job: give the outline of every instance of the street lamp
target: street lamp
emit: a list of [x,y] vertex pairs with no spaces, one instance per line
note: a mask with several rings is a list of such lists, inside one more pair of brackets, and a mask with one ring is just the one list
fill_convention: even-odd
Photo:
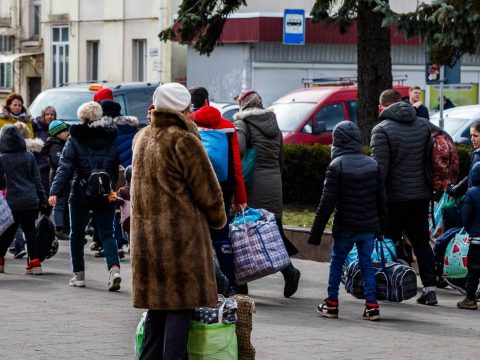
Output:
[[409,13],[411,12],[415,12],[420,4],[424,4],[429,5],[434,1],[432,0],[389,0],[389,5],[391,10],[396,13],[401,14]]

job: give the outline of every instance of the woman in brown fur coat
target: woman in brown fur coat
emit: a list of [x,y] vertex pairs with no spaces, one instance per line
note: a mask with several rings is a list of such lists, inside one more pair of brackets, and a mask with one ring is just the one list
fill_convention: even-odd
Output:
[[153,98],[156,109],[152,111],[152,123],[139,132],[134,141],[131,192],[131,255],[133,284],[132,289],[134,307],[149,309],[145,325],[145,338],[140,359],[187,359],[187,346],[189,326],[194,307],[215,305],[217,296],[209,227],[222,228],[226,222],[222,194],[215,174],[200,140],[194,123],[185,116],[190,104],[190,92],[183,86],[174,82],[158,86]]

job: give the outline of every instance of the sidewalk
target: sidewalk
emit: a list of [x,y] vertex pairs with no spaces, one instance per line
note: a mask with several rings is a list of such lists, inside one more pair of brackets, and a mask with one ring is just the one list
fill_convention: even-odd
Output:
[[[281,273],[250,283],[250,294],[256,303],[257,312],[254,316],[253,344],[257,350],[257,360],[378,359],[471,359],[478,356],[480,332],[480,311],[457,310],[454,305],[463,296],[452,290],[438,290],[440,306],[428,307],[415,304],[414,299],[400,304],[381,303],[382,321],[377,323],[362,320],[363,303],[342,291],[340,319],[321,319],[315,312],[316,304],[325,297],[328,264],[302,260],[293,260],[302,272],[299,291],[290,299],[283,298],[283,281]],[[44,275],[34,277],[23,275],[25,260],[16,260],[7,255],[6,274],[0,274],[0,359],[15,360],[82,360],[133,359],[133,336],[141,311],[131,308],[130,264],[128,259],[122,262],[122,287],[120,292],[110,293],[106,289],[108,275],[103,259],[94,258],[93,252],[86,250],[87,288],[72,288],[67,285],[71,275],[67,243],[63,241],[58,254],[44,263]]]

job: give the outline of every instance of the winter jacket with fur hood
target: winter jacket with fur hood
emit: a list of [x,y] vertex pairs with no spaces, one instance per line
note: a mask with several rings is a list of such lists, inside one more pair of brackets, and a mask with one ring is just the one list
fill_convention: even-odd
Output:
[[33,210],[39,209],[39,204],[46,204],[47,200],[44,190],[41,184],[39,172],[34,155],[27,150],[25,141],[16,127],[12,125],[6,125],[0,132],[0,187],[5,188],[4,179],[6,179],[7,194],[6,199],[12,211]]
[[30,115],[26,113],[24,118],[23,119],[19,119],[10,114],[5,108],[1,107],[0,110],[0,129],[4,126],[10,124],[14,124],[18,121],[20,121],[26,124],[30,132],[32,139],[34,133]]
[[233,188],[234,196],[234,204],[242,204],[247,203],[247,200],[245,186],[242,174],[242,166],[240,153],[237,134],[234,125],[229,121],[221,116],[221,114],[219,110],[211,106],[203,106],[203,107],[189,115],[190,119],[194,121],[198,126],[211,129],[231,129],[234,133],[228,134],[229,138],[229,178],[226,184],[221,183],[222,189],[226,186],[230,186]]
[[426,152],[433,124],[429,124],[427,120],[417,117],[415,110],[411,105],[404,102],[398,102],[384,109],[380,115],[381,122],[373,128],[371,140],[372,157],[378,162],[385,185],[388,201],[405,201],[430,199],[432,194],[426,172]]
[[211,306],[217,303],[217,292],[209,227],[223,228],[226,223],[226,218],[222,194],[215,174],[205,151],[201,143],[194,123],[182,114],[174,111],[158,109],[153,111],[151,124],[140,131],[134,140],[131,191],[131,253],[133,306],[137,308],[170,310],[191,309],[201,306]]
[[85,185],[92,171],[92,164],[98,169],[104,169],[109,173],[113,186],[116,182],[118,177],[119,167],[119,162],[118,151],[115,145],[115,139],[117,134],[117,130],[111,119],[104,118],[89,124],[72,125],[70,129],[70,135],[66,143],[60,160],[60,164],[51,187],[50,195],[60,196],[73,178],[69,199],[69,204],[82,205],[91,205],[93,200],[87,197],[85,193],[86,189]]
[[133,156],[132,146],[133,140],[137,132],[139,126],[139,122],[137,118],[133,116],[119,116],[112,119],[117,128],[117,135],[115,143],[119,152],[120,162],[124,168],[132,164],[132,154]]
[[255,108],[239,111],[236,117],[235,126],[237,130],[240,150],[243,155],[247,147],[254,147],[257,151],[257,156],[253,176],[253,183],[251,188],[247,189],[248,203],[251,207],[265,209],[275,214],[276,218],[281,218],[283,205],[282,196],[282,184],[281,171],[283,167],[283,139],[282,134],[278,126],[275,114],[271,110]]
[[322,195],[312,228],[309,242],[313,244],[319,244],[324,230],[332,212],[336,209],[333,227],[333,233],[334,237],[341,239],[341,233],[366,231],[384,234],[387,220],[386,200],[384,187],[381,181],[379,168],[375,160],[363,154],[360,132],[357,126],[349,121],[342,121],[334,128],[333,135],[332,160],[327,168]]

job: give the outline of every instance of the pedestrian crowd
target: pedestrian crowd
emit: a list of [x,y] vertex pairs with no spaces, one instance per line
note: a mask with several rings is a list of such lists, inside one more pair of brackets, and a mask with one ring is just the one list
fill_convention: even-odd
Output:
[[[88,278],[84,260],[85,236],[90,231],[94,238],[90,249],[105,259],[108,291],[118,291],[121,284],[121,260],[125,255],[124,246],[128,245],[131,260],[133,307],[147,309],[145,335],[140,359],[186,359],[189,326],[195,308],[216,305],[218,295],[248,294],[248,284],[236,282],[234,257],[229,235],[231,213],[244,214],[248,206],[273,213],[281,243],[289,257],[299,252],[285,235],[282,223],[282,192],[283,138],[273,111],[264,108],[260,94],[252,89],[244,90],[237,98],[239,109],[234,123],[223,118],[219,110],[211,106],[207,88],[196,86],[188,89],[177,82],[158,86],[146,114],[148,125],[142,128],[137,118],[123,115],[121,105],[115,101],[111,89],[101,89],[77,110],[78,124],[69,125],[58,118],[54,106],[47,106],[38,118],[31,120],[21,96],[14,93],[9,95],[0,115],[0,187],[15,220],[0,236],[0,274],[6,271],[5,255],[9,250],[16,259],[27,255],[26,275],[42,275],[42,263],[34,227],[39,213],[52,217],[57,239],[69,240],[72,270],[69,286],[85,288]],[[398,258],[412,262],[410,245],[417,260],[423,291],[417,303],[436,306],[439,278],[429,234],[429,206],[433,198],[432,183],[424,171],[428,167],[426,155],[432,131],[443,132],[428,121],[428,110],[419,101],[420,89],[414,86],[405,101],[396,90],[385,90],[380,97],[380,123],[374,127],[371,136],[371,156],[364,155],[359,127],[354,122],[342,121],[334,129],[330,163],[327,169],[322,194],[308,241],[318,246],[330,216],[334,212],[333,241],[327,298],[316,307],[322,317],[337,318],[339,313],[339,290],[345,259],[356,244],[363,281],[365,304],[363,319],[380,320],[375,273],[371,258],[376,241],[388,238],[399,244]],[[463,222],[472,239],[468,257],[467,296],[457,307],[476,309],[476,294],[480,273],[480,221],[475,214],[480,211],[480,123],[474,123],[470,132],[474,150],[469,177],[447,190],[454,197],[464,196]],[[222,174],[204,143],[209,130],[225,141],[226,170]],[[302,273],[291,263],[281,270],[284,280],[284,297],[291,297],[297,290]],[[242,160],[252,147],[256,151],[252,178],[246,181]]]

